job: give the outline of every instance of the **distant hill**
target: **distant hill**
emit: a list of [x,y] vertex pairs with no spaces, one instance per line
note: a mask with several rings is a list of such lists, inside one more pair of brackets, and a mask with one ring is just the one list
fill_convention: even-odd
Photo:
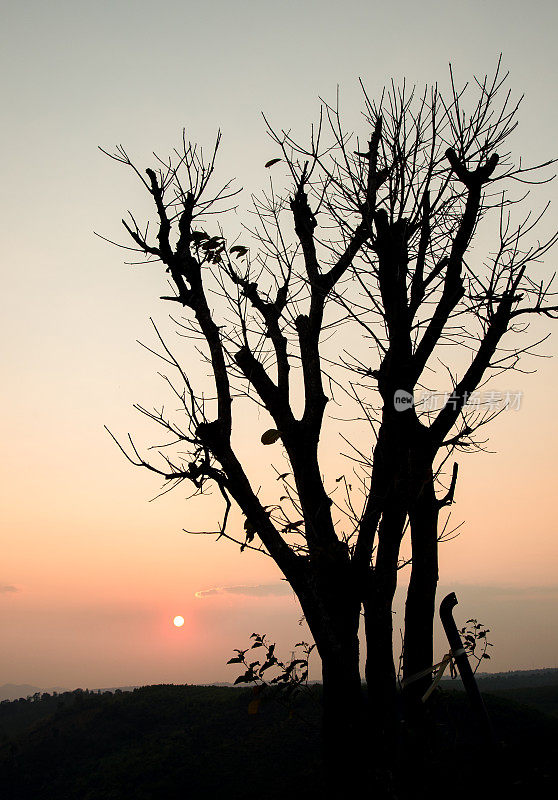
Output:
[[[482,691],[486,691],[521,688],[558,685],[558,668],[545,668],[532,670],[521,670],[493,673],[477,673],[476,678]],[[7,683],[0,686],[0,701],[31,697],[37,693],[61,693],[72,691],[66,688],[58,687],[43,688],[26,684],[15,684]],[[102,692],[114,692],[118,691],[129,692],[141,687],[134,685],[116,687],[106,687],[96,688],[89,691]],[[463,686],[458,678],[453,680],[445,676],[442,680],[442,685],[446,688],[461,690]],[[227,687],[234,687],[232,682],[214,682],[209,684],[199,684],[204,686]],[[310,685],[320,685],[321,681],[310,681]]]
[[[558,668],[545,668],[532,670],[521,670],[493,673],[477,673],[475,677],[482,692],[489,692],[497,690],[546,686],[558,685]],[[441,682],[444,687],[458,690],[462,689],[461,680],[444,677]]]
[[14,684],[8,683],[0,686],[0,701],[7,700],[16,700],[20,698],[25,698],[33,695],[38,692],[44,691],[38,687],[26,684]]
[[[8,700],[9,701],[31,697],[39,692],[41,694],[46,693],[51,694],[55,693],[60,694],[70,691],[74,691],[63,687],[57,687],[41,688],[26,684],[15,684],[7,683],[0,686],[0,702]],[[132,691],[139,686],[130,685],[121,687],[110,687],[92,690],[96,692],[101,692]]]
[[[543,668],[532,670],[521,670],[493,673],[477,673],[476,678],[482,691],[486,691],[558,685],[558,668]],[[51,693],[55,692],[59,694],[73,690],[61,687],[54,687],[44,688],[26,684],[15,684],[7,683],[0,686],[0,701],[31,697],[37,693]],[[129,692],[141,687],[134,685],[126,685],[128,686],[95,688],[87,691],[102,692],[114,692],[118,691]],[[441,682],[444,687],[458,690],[462,689],[461,681],[457,679],[453,680],[445,675]],[[221,687],[234,687],[233,683],[224,681],[198,685]],[[310,681],[310,685],[320,685],[321,681]]]

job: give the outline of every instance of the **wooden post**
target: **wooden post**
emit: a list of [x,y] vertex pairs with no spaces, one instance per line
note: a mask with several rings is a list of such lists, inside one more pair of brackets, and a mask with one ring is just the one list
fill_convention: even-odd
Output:
[[495,743],[495,738],[491,723],[470,664],[457,627],[453,617],[453,609],[458,603],[456,595],[452,592],[443,599],[440,605],[440,616],[449,644],[472,708],[478,719],[483,738],[488,743]]

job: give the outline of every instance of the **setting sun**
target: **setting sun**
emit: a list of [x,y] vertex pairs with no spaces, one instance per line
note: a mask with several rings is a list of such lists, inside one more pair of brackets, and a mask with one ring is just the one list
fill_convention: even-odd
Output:
[[175,616],[173,620],[173,624],[177,627],[181,627],[183,626],[185,621],[183,617],[179,615]]

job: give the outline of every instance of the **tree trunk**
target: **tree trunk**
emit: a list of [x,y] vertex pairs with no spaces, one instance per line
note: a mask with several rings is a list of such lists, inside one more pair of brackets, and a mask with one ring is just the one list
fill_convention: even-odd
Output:
[[337,798],[356,795],[357,788],[362,785],[362,769],[373,757],[368,744],[369,731],[367,725],[359,665],[358,637],[354,636],[352,642],[346,641],[342,643],[338,652],[322,652],[323,713],[322,743],[324,763],[324,774],[327,789],[326,796]]
[[362,782],[372,790],[372,772],[368,768],[376,757],[371,745],[370,722],[366,713],[365,699],[361,681],[358,632],[360,615],[360,601],[355,583],[345,565],[341,563],[328,580],[329,565],[324,565],[311,582],[308,591],[300,592],[299,598],[308,624],[313,635],[322,664],[323,697],[322,702],[322,729],[323,781],[320,790],[324,798],[335,800],[345,797],[363,797]]
[[385,760],[388,760],[394,748],[398,715],[398,702],[395,665],[393,659],[393,617],[392,606],[397,583],[397,568],[400,545],[406,514],[403,498],[397,498],[384,511],[379,529],[378,542],[378,549],[374,571],[370,574],[369,585],[364,604],[366,641],[367,645],[366,678],[371,713],[377,720],[377,727],[380,733],[379,747],[385,751]]
[[380,736],[377,716],[368,713],[360,679],[357,638],[354,643],[344,642],[341,659],[338,653],[323,653],[322,658],[323,702],[323,718],[322,741],[325,785],[321,796],[326,800],[338,800],[342,798],[368,798],[375,800],[394,800],[393,777],[390,769],[386,767],[377,746]]
[[[323,782],[320,788],[320,796],[327,800],[338,800],[345,797],[373,798],[377,800],[390,800],[394,796],[391,789],[392,777],[390,771],[385,768],[377,748],[382,738],[382,727],[379,715],[369,710],[361,682],[358,632],[360,616],[360,604],[354,584],[337,581],[335,591],[322,594],[319,603],[313,597],[309,603],[307,595],[301,602],[307,622],[314,637],[322,663],[323,698],[322,703],[323,712],[322,725]],[[391,640],[387,656],[391,658]]]
[[[383,601],[373,605],[369,603],[365,613],[365,629],[367,645],[367,656],[365,673],[368,693],[367,714],[369,730],[368,739],[371,750],[375,756],[374,773],[372,779],[379,797],[393,797],[395,780],[399,766],[400,746],[400,699],[397,689],[396,674],[393,659],[393,630],[391,601]],[[365,758],[369,759],[370,755],[365,754]]]
[[397,699],[396,674],[393,659],[393,632],[391,603],[383,599],[372,607],[368,606],[365,613],[365,629],[367,644],[367,656],[365,672],[371,716],[376,719],[381,737],[391,738],[397,718]]
[[[437,540],[438,528],[439,504],[435,495],[433,478],[430,470],[430,474],[409,511],[412,549],[412,568],[405,609],[405,627],[403,661],[403,669],[404,679],[408,679],[433,665],[433,629],[435,610],[435,598],[438,579],[438,544]],[[405,695],[415,707],[420,703],[420,699],[431,683],[431,674],[409,684],[405,691]]]

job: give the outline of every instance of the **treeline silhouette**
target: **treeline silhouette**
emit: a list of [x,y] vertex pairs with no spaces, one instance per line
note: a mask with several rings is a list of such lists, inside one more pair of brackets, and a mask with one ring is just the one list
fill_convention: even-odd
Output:
[[267,798],[285,797],[290,789],[292,776],[312,784],[319,754],[318,729],[318,711],[308,699],[299,701],[307,706],[305,724],[280,704],[262,699],[257,714],[248,714],[247,708],[253,697],[252,690],[219,687],[160,685],[139,688],[131,692],[101,693],[77,690],[56,696],[46,695],[0,704],[0,795],[2,799],[51,798],[61,799],[128,798],[147,800],[158,797],[170,800],[192,796],[218,797],[224,792],[230,798],[248,796],[244,792],[256,790]]

